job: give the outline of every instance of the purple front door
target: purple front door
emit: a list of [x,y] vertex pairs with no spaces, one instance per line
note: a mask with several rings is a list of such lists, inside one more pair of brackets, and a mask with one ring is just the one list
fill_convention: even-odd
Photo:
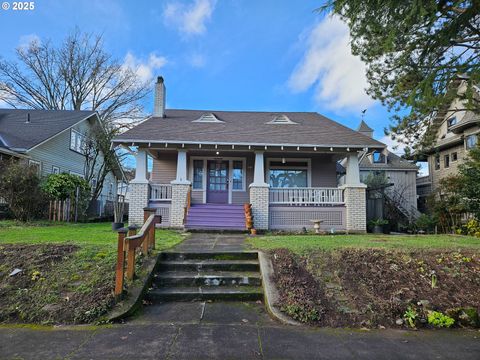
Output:
[[228,161],[216,160],[209,160],[207,163],[207,203],[219,203],[224,204],[228,203],[228,182],[229,177],[228,170]]

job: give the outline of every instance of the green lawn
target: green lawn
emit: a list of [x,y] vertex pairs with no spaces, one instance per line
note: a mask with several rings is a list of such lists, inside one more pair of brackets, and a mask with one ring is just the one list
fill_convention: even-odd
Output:
[[250,238],[246,241],[256,248],[266,250],[280,248],[287,248],[296,253],[302,254],[312,250],[330,250],[349,247],[354,248],[376,248],[399,249],[447,249],[451,250],[468,248],[473,249],[480,249],[480,239],[475,237],[446,235],[386,235],[366,234],[364,235],[269,235]]
[[[10,221],[0,221],[0,244],[5,243],[39,244],[46,243],[70,243],[81,246],[88,245],[93,245],[104,246],[112,249],[116,249],[117,243],[117,234],[111,230],[111,223],[105,223],[71,224],[65,223],[35,222],[26,224]],[[172,247],[184,239],[179,233],[173,231],[157,229],[156,234],[156,248],[160,250]]]
[[[0,322],[19,321],[23,322],[48,324],[53,323],[91,322],[96,321],[107,311],[112,302],[117,245],[117,234],[111,230],[111,223],[74,224],[39,222],[25,224],[9,221],[0,221],[0,260],[0,286],[5,295],[0,298]],[[185,239],[180,233],[168,230],[156,230],[156,251],[172,247]],[[55,256],[55,249],[51,244],[80,246],[75,251],[62,255],[62,260]],[[22,268],[22,274],[14,277],[9,277],[9,273],[16,268]],[[23,245],[38,245],[27,249]],[[141,264],[140,258],[137,266],[139,271]],[[12,249],[11,243],[19,246]]]

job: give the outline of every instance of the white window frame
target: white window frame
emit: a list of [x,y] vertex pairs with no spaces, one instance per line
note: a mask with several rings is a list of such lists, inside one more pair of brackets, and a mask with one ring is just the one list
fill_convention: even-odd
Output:
[[42,165],[40,161],[36,161],[36,160],[29,159],[28,166],[29,164],[29,167],[33,165],[36,166],[38,166],[38,170],[37,174],[40,176],[42,172]]
[[84,179],[85,177],[85,175],[71,170],[69,172],[70,175],[74,175],[80,177]]
[[[311,158],[284,158],[285,159],[285,163],[288,164],[288,162],[307,162],[307,166],[305,167],[293,166],[284,166],[283,168],[287,170],[292,170],[299,169],[303,170],[306,168],[307,172],[307,187],[312,187],[312,173]],[[267,169],[266,173],[267,179],[267,183],[270,184],[270,174],[271,162],[282,162],[283,158],[271,158],[267,158]]]
[[[246,157],[233,157],[211,156],[191,156],[189,162],[189,171],[188,178],[193,185],[193,160],[203,160],[203,170],[202,185],[202,189],[193,189],[192,185],[192,192],[198,192],[203,191],[203,203],[206,203],[207,187],[207,166],[208,160],[217,160],[228,161],[229,166],[229,170],[228,203],[231,204],[232,202],[232,192],[246,192]],[[243,165],[243,170],[242,189],[233,190],[233,161],[242,161]]]
[[60,168],[56,166],[52,166],[52,174],[60,174]]
[[[458,161],[458,152],[454,152],[450,154],[450,160],[451,162],[455,162]],[[456,155],[456,159],[453,158],[454,153]]]
[[[452,116],[448,118],[446,122],[447,122],[447,132],[450,132],[451,127],[456,126],[458,123],[458,118],[456,116]],[[450,126],[450,122],[453,120],[455,120],[455,123],[451,125]]]
[[[70,138],[70,150],[71,150],[82,155],[86,154],[85,153],[85,149],[84,148],[86,143],[86,135],[74,129],[71,129]],[[79,150],[77,148],[77,142],[80,141],[80,145],[79,146],[84,149]],[[72,146],[72,142],[74,136],[75,138],[75,145]]]

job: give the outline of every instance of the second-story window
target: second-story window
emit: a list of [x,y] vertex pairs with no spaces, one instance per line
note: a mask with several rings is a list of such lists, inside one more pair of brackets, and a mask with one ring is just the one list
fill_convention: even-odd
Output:
[[450,157],[448,154],[444,156],[444,167],[447,168],[449,167],[450,163]]
[[83,154],[85,151],[86,136],[77,131],[72,129],[71,132],[70,145],[70,149],[76,152]]
[[471,149],[475,147],[476,147],[478,139],[476,133],[475,135],[471,135],[467,136],[465,141],[466,143],[466,149],[470,150]]
[[455,152],[451,154],[451,161],[453,162],[458,160],[458,156],[457,152]]
[[447,121],[447,129],[450,130],[450,128],[456,125],[457,123],[457,119],[455,116],[450,118]]
[[385,163],[385,156],[382,152],[376,151],[372,153],[373,162],[376,163]]

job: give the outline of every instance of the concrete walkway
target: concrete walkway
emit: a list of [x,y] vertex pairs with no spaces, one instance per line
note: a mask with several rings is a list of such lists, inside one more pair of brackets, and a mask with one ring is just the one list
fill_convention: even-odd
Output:
[[230,234],[208,233],[192,233],[187,239],[172,249],[172,251],[183,251],[187,252],[204,251],[241,251],[246,250],[245,239],[247,235],[243,234]]
[[476,331],[417,331],[378,330],[368,331],[337,329],[314,329],[306,327],[292,327],[280,325],[269,318],[263,310],[263,305],[255,303],[167,303],[145,308],[141,314],[124,324],[94,327],[64,327],[40,329],[0,326],[0,359],[463,359],[479,359],[480,349],[480,333]]

